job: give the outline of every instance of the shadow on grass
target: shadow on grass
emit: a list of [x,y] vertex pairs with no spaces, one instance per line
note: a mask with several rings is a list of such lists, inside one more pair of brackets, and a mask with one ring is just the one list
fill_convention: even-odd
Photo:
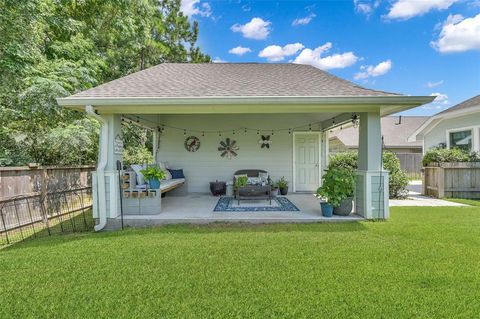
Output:
[[124,238],[130,236],[147,236],[160,234],[167,235],[182,235],[203,234],[226,233],[254,233],[307,232],[324,233],[355,232],[362,231],[366,229],[365,225],[361,222],[345,222],[335,223],[331,222],[307,223],[289,223],[267,224],[258,224],[234,222],[229,223],[223,222],[216,222],[207,224],[177,224],[135,228],[128,227],[124,230],[112,231],[108,231],[96,233],[89,231],[66,234],[48,236],[44,236],[35,240],[26,240],[22,242],[18,242],[2,249],[4,251],[32,247],[49,246],[53,246],[81,240],[108,240],[114,238]]

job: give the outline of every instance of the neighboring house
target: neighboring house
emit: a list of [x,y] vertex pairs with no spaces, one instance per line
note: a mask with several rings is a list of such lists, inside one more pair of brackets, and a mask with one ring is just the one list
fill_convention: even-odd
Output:
[[[421,170],[422,148],[422,141],[408,141],[409,136],[424,123],[426,122],[429,117],[423,116],[388,116],[381,119],[382,134],[384,138],[384,149],[396,153],[400,160],[401,166],[403,170],[412,175],[419,175]],[[330,153],[334,153],[358,149],[359,131],[358,127],[349,126],[343,129],[337,129],[332,132],[329,137],[329,147]]]
[[[359,165],[357,173],[355,209],[356,214],[368,218],[388,218],[388,173],[381,169],[381,117],[419,106],[434,100],[429,96],[408,96],[364,88],[311,66],[295,64],[215,63],[198,64],[164,63],[68,97],[56,99],[59,104],[72,109],[83,110],[101,122],[98,173],[93,177],[94,213],[99,219],[96,231],[110,224],[118,224],[120,208],[116,162],[122,160],[121,143],[121,120],[128,120],[152,129],[154,136],[154,157],[158,163],[168,162],[170,167],[183,169],[186,181],[182,193],[208,193],[210,181],[230,181],[235,171],[242,169],[261,169],[267,171],[274,180],[284,176],[290,183],[292,192],[314,192],[321,182],[321,177],[328,162],[328,131],[360,117],[359,152]],[[188,197],[191,202],[190,214],[195,213],[201,202]],[[270,139],[270,147],[262,147],[262,135]],[[159,202],[157,214],[164,213]],[[144,217],[137,215],[137,222]],[[377,195],[372,197],[373,188]]]
[[410,136],[409,141],[423,141],[424,148],[424,152],[436,147],[457,148],[463,149],[469,151],[480,151],[480,95],[478,95],[441,112],[431,117]]

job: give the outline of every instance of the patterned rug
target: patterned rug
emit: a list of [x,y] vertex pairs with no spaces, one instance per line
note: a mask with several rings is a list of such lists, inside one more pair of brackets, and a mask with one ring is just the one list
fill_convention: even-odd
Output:
[[300,211],[294,204],[285,197],[280,197],[272,198],[272,204],[270,205],[269,201],[264,199],[258,200],[240,200],[240,206],[237,202],[233,197],[220,197],[214,209],[215,212],[259,212],[282,211],[287,211],[289,212]]

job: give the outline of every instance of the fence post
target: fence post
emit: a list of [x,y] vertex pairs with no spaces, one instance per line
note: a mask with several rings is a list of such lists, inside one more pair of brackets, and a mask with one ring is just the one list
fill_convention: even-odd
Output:
[[438,171],[438,176],[437,174],[438,180],[438,185],[437,194],[438,198],[441,198],[445,197],[445,174],[444,167],[439,166]]

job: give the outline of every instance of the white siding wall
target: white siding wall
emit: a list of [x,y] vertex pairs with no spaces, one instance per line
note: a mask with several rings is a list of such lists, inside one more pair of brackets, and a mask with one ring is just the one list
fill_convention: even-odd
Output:
[[[158,155],[158,161],[167,161],[171,168],[183,168],[186,177],[188,192],[209,192],[209,181],[221,180],[226,181],[232,180],[235,171],[241,169],[263,169],[269,172],[274,181],[284,175],[289,182],[292,190],[293,154],[293,134],[289,135],[288,131],[275,133],[271,138],[272,142],[270,149],[261,149],[258,142],[261,134],[271,135],[270,129],[286,128],[298,126],[317,121],[316,117],[309,114],[257,114],[255,115],[164,115],[159,119],[159,123],[182,128],[186,127],[195,130],[228,130],[241,127],[262,128],[267,129],[258,136],[256,132],[250,131],[246,134],[242,131],[223,133],[221,137],[216,133],[205,134],[203,138],[200,133],[192,133],[187,131],[187,136],[194,135],[200,139],[201,145],[197,152],[189,152],[185,150],[184,145],[185,137],[182,131],[167,128],[160,138],[160,145]],[[221,157],[218,149],[220,141],[224,141],[228,137],[236,141],[239,147],[238,156],[230,160]],[[316,125],[312,130],[319,130]]]
[[[441,143],[447,143],[447,130],[476,126],[476,130],[478,131],[480,124],[480,112],[478,113],[472,114],[450,119],[446,119],[440,122],[440,123],[424,136],[425,147],[424,152],[434,147],[436,147]],[[478,138],[473,142],[477,144],[477,148],[480,142]],[[478,132],[473,135],[478,137]]]

